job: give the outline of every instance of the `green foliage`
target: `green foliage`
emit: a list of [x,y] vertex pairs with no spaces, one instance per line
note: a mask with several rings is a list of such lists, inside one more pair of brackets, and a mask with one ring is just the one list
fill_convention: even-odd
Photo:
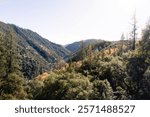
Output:
[[143,45],[141,47],[143,51],[149,52],[150,50],[150,20],[147,24],[145,29],[143,30],[142,39],[141,45]]
[[0,53],[1,51],[0,64],[1,68],[0,69],[0,99],[25,99],[26,95],[26,92],[24,90],[24,86],[23,88],[24,83],[23,76],[22,78],[22,73],[20,72],[19,63],[16,46],[14,42],[14,34],[10,32],[6,32],[5,36],[2,38],[1,39],[1,44]]
[[89,79],[86,77],[82,75],[77,73],[73,73],[63,72],[63,73],[59,71],[60,72],[56,71],[58,72],[54,72],[50,73],[50,74],[47,80],[44,81],[44,87],[43,87],[41,95],[40,94],[39,99],[89,99],[89,98],[92,93],[92,83],[90,83]]
[[146,57],[144,51],[138,50],[137,50],[133,52],[129,55],[128,61],[126,66],[127,72],[127,76],[128,74],[127,78],[128,82],[127,80],[127,89],[128,95],[129,95],[131,99],[147,99],[148,95],[146,94],[146,90],[148,90],[147,88],[150,86],[149,81],[150,80],[145,77],[150,64],[149,64],[147,56]]
[[12,74],[9,74],[7,78],[4,79],[6,80],[2,80],[1,83],[0,87],[1,91],[0,93],[1,93],[0,99],[25,99],[26,95],[25,91],[24,93],[23,81],[24,83],[23,79],[16,74],[14,73],[10,73]]
[[150,90],[150,68],[149,66],[147,70],[146,70],[144,74],[144,78],[142,80],[141,84],[141,88],[139,92],[140,92],[140,96],[142,96],[139,98],[144,99],[150,99],[150,92],[149,94]]
[[110,83],[112,88],[113,88],[115,91],[117,86],[121,86],[121,87],[125,88],[124,81],[124,80],[126,77],[125,67],[123,67],[124,62],[123,64],[122,60],[123,62],[122,58],[115,57],[111,57],[107,56],[108,57],[103,58],[103,62],[102,60],[98,60],[98,61],[93,60],[91,64],[89,61],[85,61],[79,70],[79,72],[83,73],[85,75],[91,75],[93,79],[103,80],[107,79]]
[[114,95],[114,99],[121,100],[125,100],[130,99],[127,97],[129,97],[125,88],[124,90],[123,88],[119,86],[115,89],[117,90],[114,92],[115,97]]
[[[20,61],[20,57],[18,49],[18,46],[14,40],[16,36],[13,31],[2,33],[0,33],[0,99],[35,99],[42,100],[40,99],[49,100],[76,100],[87,100],[85,99],[101,100],[108,99],[106,100],[115,99],[119,100],[128,99],[150,99],[150,36],[150,28],[149,23],[143,31],[142,39],[139,43],[139,46],[135,48],[135,45],[132,45],[132,51],[127,46],[128,42],[122,40],[121,46],[119,43],[112,45],[108,42],[99,43],[94,46],[90,45],[85,48],[80,50],[75,57],[77,57],[77,62],[73,62],[72,58],[69,65],[64,62],[61,64],[61,58],[57,59],[57,69],[61,69],[64,64],[64,68],[61,70],[52,69],[45,78],[45,76],[40,79],[24,80],[21,70],[19,66],[21,65]],[[47,61],[51,55],[47,56],[47,53],[45,53],[45,48],[39,45],[35,45],[35,40],[28,41],[37,52],[41,53]],[[34,63],[29,59],[29,64],[30,68],[26,67],[25,71],[30,73],[27,75],[31,74],[29,69],[36,69],[30,63]],[[136,33],[135,26],[133,34],[134,44],[135,40]],[[115,52],[114,57],[111,53],[112,49]],[[37,63],[41,64],[38,58],[36,60]],[[123,45],[127,49],[124,51]],[[33,36],[31,33],[31,39]],[[83,60],[79,62],[78,60]]]
[[132,45],[131,49],[134,50],[135,50],[136,46],[135,48],[136,44],[137,32],[137,27],[136,14],[134,14],[132,24],[131,23],[132,27],[132,30],[130,34],[131,35]]
[[11,32],[13,35],[13,39],[16,44],[17,42],[17,49],[19,49],[19,52],[21,59],[20,59],[22,62],[20,66],[22,71],[25,78],[30,79],[34,78],[40,74],[52,68],[54,63],[60,57],[62,61],[63,59],[66,60],[66,59],[70,54],[70,52],[64,47],[58,44],[53,43],[42,37],[38,34],[37,33],[27,29],[24,29],[12,24],[6,24],[2,22],[0,22],[0,33],[1,31],[4,35],[6,34],[8,39],[5,39],[5,47],[3,48],[7,49],[7,41],[11,41],[9,40],[11,36],[11,35],[9,36],[5,33]]
[[30,80],[27,84],[26,88],[25,89],[28,95],[28,97],[26,98],[31,99],[37,99],[40,94],[41,94],[43,86],[43,82],[39,81],[34,79],[35,80]]
[[5,67],[6,63],[5,54],[6,48],[4,46],[4,34],[0,32],[0,77],[4,77],[6,74],[6,68]]
[[148,92],[150,91],[150,80],[149,75],[150,57],[150,26],[148,23],[146,27],[143,31],[142,40],[138,43],[140,43],[140,48],[132,52],[128,53],[126,69],[127,69],[127,92],[130,99],[150,99],[150,96]]
[[92,98],[98,100],[108,100],[113,99],[113,91],[111,87],[109,82],[106,80],[96,80],[93,82],[94,92]]

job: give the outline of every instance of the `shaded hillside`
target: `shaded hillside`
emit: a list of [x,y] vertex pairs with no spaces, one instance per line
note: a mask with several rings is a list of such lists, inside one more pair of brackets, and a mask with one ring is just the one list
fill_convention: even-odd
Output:
[[87,39],[87,40],[80,41],[72,43],[67,45],[66,47],[69,51],[73,52],[73,53],[77,51],[83,46],[84,48],[88,46],[89,44],[96,45],[94,44],[99,43],[104,40],[91,39]]
[[2,22],[0,22],[0,31],[4,33],[4,34],[9,31],[13,33],[15,36],[15,42],[16,42],[21,56],[22,64],[22,72],[23,72],[25,77],[30,79],[45,71],[50,69],[57,60],[64,59],[68,56],[70,52],[62,46],[51,42],[37,34],[37,33],[27,29],[24,29],[12,24],[6,24]]

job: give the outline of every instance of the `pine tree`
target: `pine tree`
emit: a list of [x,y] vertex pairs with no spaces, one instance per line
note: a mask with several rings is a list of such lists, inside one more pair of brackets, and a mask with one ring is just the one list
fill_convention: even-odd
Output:
[[4,34],[0,32],[0,78],[4,77],[6,74],[6,73],[5,70],[6,72],[4,65],[5,67],[6,62],[5,55],[6,48],[4,46]]
[[86,56],[86,53],[84,47],[84,43],[82,39],[80,46],[81,48],[81,56],[82,64]]
[[0,61],[6,61],[3,63],[2,70],[3,68],[2,74],[3,72],[3,76],[1,76],[0,87],[0,99],[24,99],[26,95],[23,85],[24,85],[23,75],[22,74],[19,67],[20,65],[19,61],[18,56],[17,46],[15,42],[15,36],[11,31],[7,31],[5,34],[4,39],[4,43],[2,44],[4,51],[3,49],[2,55],[3,55],[0,59]]
[[121,56],[123,52],[124,40],[125,38],[124,33],[123,33],[121,37]]
[[131,23],[132,27],[131,35],[132,45],[131,49],[134,50],[135,50],[136,41],[137,35],[137,25],[136,14],[134,13],[132,25]]
[[146,52],[147,55],[150,50],[150,19],[149,19],[146,25],[146,28],[144,29],[142,33],[143,33],[142,38],[142,50]]

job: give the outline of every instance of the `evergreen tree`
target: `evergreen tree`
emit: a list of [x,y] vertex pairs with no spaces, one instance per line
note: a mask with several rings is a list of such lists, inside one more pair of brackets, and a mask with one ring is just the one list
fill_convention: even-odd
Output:
[[0,78],[4,77],[6,74],[5,64],[6,64],[5,54],[6,48],[4,46],[4,34],[0,32]]
[[131,48],[133,50],[135,50],[136,41],[137,35],[137,27],[136,14],[134,13],[133,17],[133,21],[131,25],[132,25],[131,38],[132,45]]
[[113,99],[113,91],[111,87],[109,82],[106,80],[95,80],[93,83],[94,89],[94,93],[92,97],[92,99],[103,100],[109,100]]
[[121,41],[120,50],[120,55],[124,54],[123,53],[124,40],[125,39],[124,32],[121,37]]
[[142,43],[141,41],[142,47],[142,51],[147,52],[144,54],[150,54],[148,53],[150,50],[150,18],[147,24],[146,23],[146,27],[143,31],[142,34]]
[[47,79],[47,80],[44,81],[44,86],[40,95],[36,97],[38,98],[36,99],[44,99],[49,100],[53,99],[57,100],[64,99],[79,99],[77,100],[86,99],[90,99],[91,96],[93,91],[92,87],[92,83],[90,82],[88,78],[78,73],[72,72],[71,73],[64,71],[54,71],[56,72],[51,72]]
[[86,56],[86,53],[84,47],[84,43],[82,39],[80,46],[81,48],[81,56],[82,64]]
[[2,69],[3,76],[1,76],[0,91],[0,99],[25,99],[26,93],[25,93],[23,85],[24,85],[23,75],[22,74],[19,67],[20,65],[18,55],[19,57],[17,50],[17,46],[15,42],[15,36],[11,31],[7,31],[4,37],[4,41],[3,46],[2,44],[4,50],[2,51],[2,55],[0,59],[1,63],[2,61],[6,61],[2,64]]

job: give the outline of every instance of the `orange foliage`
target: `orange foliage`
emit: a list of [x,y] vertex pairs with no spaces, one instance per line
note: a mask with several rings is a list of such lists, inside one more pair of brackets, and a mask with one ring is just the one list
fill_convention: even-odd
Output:
[[42,74],[37,76],[36,79],[40,81],[44,81],[48,76],[48,73],[46,72]]
[[119,49],[115,48],[110,48],[106,50],[104,50],[104,55],[112,55]]

